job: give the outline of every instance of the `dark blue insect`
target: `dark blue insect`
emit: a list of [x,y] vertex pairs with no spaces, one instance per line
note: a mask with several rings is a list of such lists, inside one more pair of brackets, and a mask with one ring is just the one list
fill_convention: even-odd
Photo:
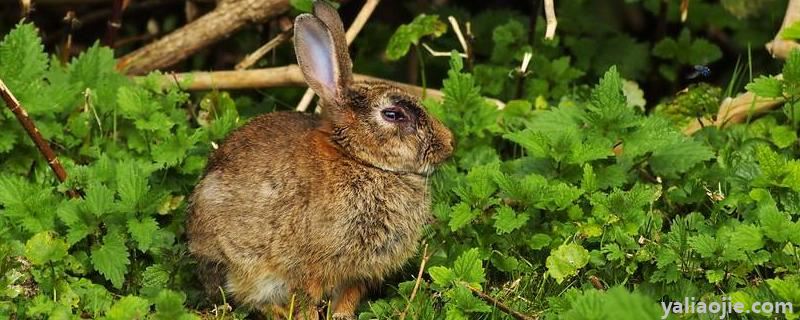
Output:
[[711,71],[709,67],[704,65],[694,65],[693,67],[694,71],[686,78],[691,79],[697,78],[697,77],[702,75],[703,78],[708,78],[710,75]]

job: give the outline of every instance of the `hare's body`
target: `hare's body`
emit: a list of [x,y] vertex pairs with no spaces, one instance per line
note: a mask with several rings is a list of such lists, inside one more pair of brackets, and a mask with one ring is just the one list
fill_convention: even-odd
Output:
[[[428,216],[427,189],[424,176],[391,172],[367,165],[344,154],[331,142],[330,133],[315,116],[296,113],[271,113],[254,119],[246,126],[231,135],[212,157],[208,172],[193,194],[188,233],[192,239],[190,250],[206,263],[222,264],[239,275],[227,279],[226,287],[237,299],[251,303],[285,303],[288,296],[284,291],[294,289],[332,293],[337,285],[348,285],[378,281],[409,258],[414,252],[420,231]],[[281,150],[266,158],[262,150]]]
[[260,116],[231,134],[212,155],[204,177],[191,196],[187,224],[190,251],[198,259],[202,281],[213,295],[220,286],[232,294],[235,300],[273,314],[287,315],[285,308],[293,294],[312,308],[303,308],[304,319],[314,318],[314,308],[325,295],[331,297],[334,318],[352,318],[360,298],[370,283],[377,283],[412,256],[429,213],[427,177],[435,167],[452,154],[452,134],[437,120],[429,116],[414,97],[393,86],[380,83],[353,83],[342,23],[335,10],[323,2],[314,2],[314,15],[304,14],[297,17],[295,24],[295,46],[299,65],[309,86],[320,96],[323,116],[281,112]]

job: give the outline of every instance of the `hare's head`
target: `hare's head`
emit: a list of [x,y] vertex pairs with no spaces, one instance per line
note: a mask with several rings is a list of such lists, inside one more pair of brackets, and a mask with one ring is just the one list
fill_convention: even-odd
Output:
[[427,113],[415,97],[397,87],[381,82],[353,82],[352,66],[347,47],[343,25],[335,9],[321,0],[314,3],[314,15],[304,14],[296,17],[294,42],[297,58],[307,83],[321,99],[323,117],[331,129],[332,138],[346,153],[362,162],[389,171],[426,175],[431,173],[434,166],[446,160],[453,153],[453,140],[451,132],[439,121]]

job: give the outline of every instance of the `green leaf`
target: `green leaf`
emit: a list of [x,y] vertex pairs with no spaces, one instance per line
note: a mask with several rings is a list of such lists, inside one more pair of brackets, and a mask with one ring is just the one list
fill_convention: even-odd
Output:
[[[0,77],[22,102],[25,103],[28,92],[39,88],[39,82],[43,76],[48,66],[48,60],[47,56],[44,52],[44,48],[35,26],[31,23],[20,23],[4,37],[0,44]],[[30,92],[31,95],[37,92]],[[28,107],[27,102],[24,106]]]
[[690,247],[703,257],[708,258],[714,257],[719,246],[717,242],[714,238],[707,234],[701,234],[699,235],[690,237],[688,242]]
[[41,265],[53,261],[58,261],[67,255],[68,244],[61,239],[56,237],[53,232],[45,231],[36,234],[28,240],[25,246],[25,256],[35,265]]
[[115,288],[121,288],[124,280],[124,277],[127,272],[127,267],[130,263],[129,258],[129,254],[126,246],[124,237],[117,232],[110,232],[104,236],[102,245],[95,246],[91,251],[91,260],[95,269],[101,273],[107,280],[111,281]]
[[747,84],[745,88],[749,91],[753,93],[758,96],[766,98],[775,98],[782,97],[783,95],[782,81],[773,76],[763,76],[763,75],[758,78],[754,79],[752,83]]
[[796,40],[800,39],[800,22],[795,22],[790,25],[789,26],[782,29],[779,35],[781,39],[786,40]]
[[792,96],[800,96],[800,49],[795,49],[790,52],[788,57],[785,63],[783,68],[784,86],[784,94]]
[[476,248],[472,248],[459,256],[454,263],[453,272],[458,279],[477,286],[486,281],[485,274],[479,254],[479,250]]
[[148,178],[150,171],[148,167],[140,162],[130,161],[123,161],[117,165],[116,172],[116,181],[119,194],[121,200],[120,204],[123,210],[127,212],[134,212],[138,210],[149,191]]
[[184,303],[186,299],[185,294],[166,289],[160,291],[153,301],[155,304],[156,314],[154,315],[154,319],[162,319],[166,320],[179,319],[188,319],[184,317],[189,316],[184,307]]
[[313,8],[313,0],[290,0],[290,3],[293,8],[299,11],[304,12],[312,12]]
[[533,235],[528,242],[528,244],[530,248],[535,250],[539,250],[550,245],[552,239],[549,235],[541,233],[538,233]]
[[441,36],[447,29],[447,25],[439,19],[439,15],[431,15],[421,14],[408,24],[401,25],[395,32],[390,39],[386,51],[387,57],[391,60],[397,60],[406,55],[409,49],[411,44],[417,45],[420,39],[426,36],[431,36],[434,38]]
[[141,220],[133,218],[127,221],[128,230],[132,238],[136,241],[138,249],[144,252],[151,248],[157,234],[157,231],[159,231],[158,224],[154,218],[150,217],[151,218],[145,218]]
[[151,303],[145,299],[135,296],[129,296],[124,297],[115,303],[108,312],[107,317],[110,320],[119,320],[144,319],[149,314]]
[[770,127],[770,135],[773,141],[778,148],[784,149],[797,143],[798,139],[797,132],[791,127],[787,125],[776,126]]
[[100,217],[113,211],[115,207],[114,191],[113,191],[104,185],[99,183],[91,183],[87,190],[84,203],[88,211],[98,217]]
[[496,212],[494,217],[495,221],[494,226],[498,234],[502,235],[503,234],[509,233],[524,226],[528,220],[529,216],[525,212],[520,213],[516,213],[513,209],[507,206],[501,206]]
[[461,311],[465,313],[487,313],[492,311],[492,308],[483,301],[474,296],[472,292],[467,288],[460,286],[450,291],[447,292],[447,296],[454,305]]
[[468,203],[460,202],[456,206],[452,207],[450,219],[448,223],[451,231],[456,231],[462,228],[471,222],[477,216],[479,212],[475,210],[472,210]]
[[762,237],[761,229],[753,225],[739,225],[731,235],[729,245],[733,246],[740,249],[748,251],[754,251],[762,248],[764,244]]
[[452,270],[446,267],[440,266],[435,266],[428,269],[428,272],[433,280],[435,284],[445,287],[450,285],[452,281],[456,279],[456,276]]
[[560,284],[567,278],[576,275],[579,269],[583,268],[589,261],[589,251],[577,244],[572,243],[559,246],[557,249],[552,251],[546,260],[547,273],[556,280]]
[[710,148],[703,144],[690,138],[682,138],[664,147],[654,151],[649,161],[650,166],[656,174],[663,176],[670,176],[685,172],[700,162],[713,158],[714,154]]

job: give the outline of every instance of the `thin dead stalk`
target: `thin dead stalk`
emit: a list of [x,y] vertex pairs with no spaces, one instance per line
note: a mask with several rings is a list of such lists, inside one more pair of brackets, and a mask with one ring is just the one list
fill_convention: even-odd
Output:
[[417,276],[415,284],[408,301],[408,303],[403,311],[400,316],[400,320],[404,320],[415,298],[421,284],[423,272],[424,272],[427,261],[430,259],[430,255],[428,255],[428,244],[426,243],[424,247],[422,259],[420,263],[420,267]]
[[[67,178],[66,172],[48,143],[42,136],[38,129],[28,115],[26,111],[3,81],[0,78],[0,95],[7,106],[19,121],[38,149],[42,154],[60,182],[65,182]],[[75,198],[79,196],[75,190],[70,189],[66,192],[70,197]]]
[[462,284],[466,287],[476,295],[483,300],[492,305],[516,319],[521,320],[534,320],[539,318],[523,314],[517,311],[512,309],[498,300],[486,294],[480,290],[474,288],[467,284]]
[[554,5],[554,0],[544,0],[545,13],[546,17],[546,24],[545,39],[550,40],[554,38],[557,25],[558,24],[557,19],[555,12]]
[[122,15],[124,10],[127,5],[127,0],[114,0],[110,17],[107,24],[107,29],[104,40],[104,44],[109,47],[114,48],[115,46],[115,41],[118,30],[122,27]]
[[[367,0],[366,2],[359,12],[351,25],[350,25],[345,34],[346,42],[348,46],[352,43],[380,2],[380,0]],[[305,92],[303,97],[296,107],[296,110],[302,112],[307,109],[313,99],[314,95],[313,91],[309,88]]]
[[291,20],[287,19],[281,19],[280,24],[282,30],[279,34],[262,46],[247,56],[239,63],[235,67],[236,70],[243,70],[251,67],[265,55],[281,44],[290,39],[293,33],[293,28]]

